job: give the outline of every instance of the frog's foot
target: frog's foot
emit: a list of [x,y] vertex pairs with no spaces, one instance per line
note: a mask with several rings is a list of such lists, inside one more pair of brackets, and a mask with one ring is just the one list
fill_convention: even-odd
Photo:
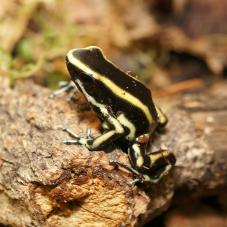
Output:
[[71,80],[70,82],[64,81],[60,81],[59,84],[59,89],[55,91],[49,95],[49,98],[53,98],[61,94],[66,92],[67,94],[68,92],[67,101],[70,101],[73,97],[74,95],[77,91],[78,90],[74,83]]
[[117,165],[127,170],[132,173],[135,178],[129,182],[132,186],[133,185],[139,182],[139,183],[143,183],[145,179],[144,178],[143,174],[139,173],[137,170],[126,164],[118,161],[116,160],[109,160],[109,163],[115,165]]
[[91,130],[89,129],[87,130],[87,134],[86,138],[83,138],[73,132],[69,129],[68,128],[64,128],[63,131],[67,132],[73,139],[69,140],[70,139],[67,139],[62,142],[68,145],[73,144],[84,145],[86,146],[91,139],[92,141]]

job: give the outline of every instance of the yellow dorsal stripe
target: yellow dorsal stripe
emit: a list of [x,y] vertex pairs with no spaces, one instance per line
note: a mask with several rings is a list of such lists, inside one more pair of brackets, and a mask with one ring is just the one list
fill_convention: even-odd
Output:
[[71,50],[67,55],[69,62],[77,67],[83,71],[89,74],[90,74],[96,79],[100,81],[107,86],[107,87],[112,89],[116,95],[117,95],[121,98],[129,102],[133,105],[137,107],[143,111],[149,122],[150,124],[152,121],[152,117],[149,110],[147,106],[143,104],[140,100],[121,88],[109,79],[108,78],[89,68],[89,66],[88,66],[77,59],[73,56],[73,51],[75,51],[75,49],[73,50]]

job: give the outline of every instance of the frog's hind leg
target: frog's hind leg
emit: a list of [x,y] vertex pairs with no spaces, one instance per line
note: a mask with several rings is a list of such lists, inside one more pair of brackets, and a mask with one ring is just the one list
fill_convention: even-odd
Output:
[[130,171],[135,177],[133,183],[139,182],[143,183],[144,182],[156,183],[171,170],[174,165],[176,161],[175,156],[167,150],[162,150],[150,153],[151,154],[146,154],[146,143],[140,143],[136,142],[129,147],[128,152],[131,164],[131,167],[123,163],[121,163],[115,160],[111,160],[110,163],[116,164]]
[[120,162],[117,160],[110,160],[109,163],[113,165],[117,165],[127,170],[133,174],[135,176],[133,180],[129,182],[131,183],[129,184],[134,184],[138,182],[141,182],[142,184],[143,180],[143,175],[137,171],[137,170],[130,166],[124,163]]
[[111,165],[112,164],[115,164],[131,172],[135,177],[131,183],[133,184],[137,182],[143,183],[144,182],[149,180],[149,176],[139,171],[142,170],[146,167],[143,166],[146,164],[146,160],[147,158],[145,154],[146,149],[148,141],[148,134],[145,134],[140,136],[135,140],[140,141],[140,143],[138,142],[133,143],[128,149],[128,154],[131,164],[131,166],[128,165],[120,162],[116,160],[110,160]]
[[166,175],[168,174],[175,164],[176,163],[176,159],[173,153],[172,153],[168,150],[164,149],[166,150],[160,150],[155,152],[151,152],[148,156],[150,161],[150,175],[149,173],[150,179],[151,179],[159,181],[161,179]]

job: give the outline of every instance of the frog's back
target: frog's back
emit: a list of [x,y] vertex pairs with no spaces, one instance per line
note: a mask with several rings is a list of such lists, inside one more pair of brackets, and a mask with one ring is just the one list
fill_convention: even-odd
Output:
[[[95,83],[97,88],[97,93],[95,96],[98,102],[106,105],[110,107],[113,114],[117,116],[121,113],[123,116],[121,120],[128,123],[128,121],[135,126],[136,130],[136,136],[141,134],[146,133],[156,127],[157,123],[157,115],[155,107],[153,103],[150,90],[148,88],[135,78],[125,73],[118,68],[104,57],[100,49],[98,48],[88,48],[87,50],[81,49],[81,53],[77,53],[76,59],[78,59],[90,68],[93,72],[97,74]],[[97,75],[99,75],[99,79],[97,79]]]
[[143,84],[135,78],[125,73],[104,57],[102,52],[99,48],[95,47],[91,47],[87,48],[84,48],[77,52],[77,56],[74,56],[77,58],[90,68],[93,71],[101,75],[100,82],[113,91],[116,97],[117,94],[118,98],[122,98],[135,105],[139,103],[145,104],[143,105],[147,107],[151,113],[156,113],[156,111],[152,99],[150,90]]

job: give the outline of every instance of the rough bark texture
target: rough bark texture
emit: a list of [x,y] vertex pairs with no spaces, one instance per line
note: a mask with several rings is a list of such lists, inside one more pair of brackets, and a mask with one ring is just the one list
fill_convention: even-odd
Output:
[[0,89],[0,197],[1,204],[0,215],[0,223],[16,226],[104,226],[140,226],[153,217],[167,209],[176,191],[184,196],[203,195],[211,192],[216,193],[227,184],[227,150],[226,146],[227,132],[227,92],[220,93],[220,87],[214,88],[202,95],[177,97],[167,101],[163,100],[161,106],[165,107],[169,120],[166,133],[156,138],[154,144],[158,147],[163,144],[173,151],[177,158],[177,162],[173,172],[156,185],[143,185],[133,186],[128,183],[132,177],[128,172],[110,165],[108,160],[114,158],[128,164],[127,154],[118,149],[108,152],[101,151],[90,152],[83,147],[74,145],[68,146],[61,142],[69,136],[62,131],[62,127],[70,127],[73,131],[85,134],[87,128],[92,128],[93,136],[98,134],[98,122],[95,115],[79,109],[81,102],[71,103],[66,102],[64,97],[48,100],[49,90],[34,84],[30,81],[19,81],[14,89],[9,88],[8,80],[1,78]]

